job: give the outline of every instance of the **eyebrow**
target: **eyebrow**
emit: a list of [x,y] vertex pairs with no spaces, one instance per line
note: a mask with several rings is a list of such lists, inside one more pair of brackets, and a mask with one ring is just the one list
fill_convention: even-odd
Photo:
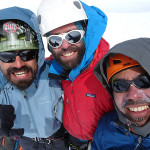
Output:
[[[143,73],[142,73],[136,76],[133,80],[141,76],[150,76],[147,72]],[[116,79],[113,81],[113,82],[117,80],[126,80],[127,79],[120,78]],[[127,81],[128,81],[129,80],[127,80]]]

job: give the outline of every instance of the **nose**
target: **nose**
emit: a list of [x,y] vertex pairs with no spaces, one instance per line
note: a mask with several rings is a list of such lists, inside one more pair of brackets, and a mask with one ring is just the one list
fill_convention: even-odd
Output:
[[21,61],[23,60],[19,57],[21,56],[16,56],[16,57],[15,61],[13,65],[15,66],[13,67],[20,68],[25,65],[24,61]]
[[130,86],[128,90],[126,91],[125,98],[127,99],[138,100],[142,98],[144,94],[142,89],[137,88],[132,84],[130,84]]
[[70,47],[72,45],[64,39],[63,39],[61,47],[62,49],[66,49]]

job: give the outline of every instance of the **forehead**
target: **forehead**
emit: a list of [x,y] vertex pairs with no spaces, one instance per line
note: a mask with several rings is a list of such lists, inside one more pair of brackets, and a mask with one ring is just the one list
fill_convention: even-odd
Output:
[[59,34],[67,32],[71,30],[77,29],[76,25],[74,23],[70,23],[70,24],[65,25],[51,31],[50,33],[51,35],[54,34]]
[[141,66],[137,66],[135,67],[129,68],[120,72],[115,75],[115,79],[122,79],[131,80],[135,78],[141,74],[145,74],[146,72]]

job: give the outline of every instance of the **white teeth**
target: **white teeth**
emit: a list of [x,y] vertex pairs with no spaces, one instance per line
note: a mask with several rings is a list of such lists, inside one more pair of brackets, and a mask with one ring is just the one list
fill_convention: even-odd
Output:
[[15,74],[15,76],[23,76],[27,73],[25,72],[18,72],[13,74]]
[[74,52],[70,52],[72,53],[63,54],[63,56],[69,57],[70,56],[74,54]]
[[134,107],[132,108],[131,106],[129,109],[130,111],[134,111],[135,112],[140,111],[138,112],[145,110],[149,108],[149,106],[148,105],[144,105],[146,106]]

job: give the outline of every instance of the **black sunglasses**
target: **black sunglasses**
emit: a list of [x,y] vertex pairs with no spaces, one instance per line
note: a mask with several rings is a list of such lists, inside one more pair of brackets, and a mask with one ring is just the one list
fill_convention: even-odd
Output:
[[23,60],[21,61],[28,61],[33,59],[37,57],[38,51],[39,50],[24,50],[22,51],[16,52],[12,51],[4,52],[0,52],[0,60],[6,63],[11,63],[15,62],[16,56],[21,56],[19,57]]
[[51,47],[56,48],[60,47],[62,44],[63,39],[65,39],[68,43],[73,44],[79,43],[83,37],[83,36],[85,33],[85,31],[83,30],[73,30],[69,31],[69,32],[57,35],[51,35],[48,37],[47,38],[47,42]]
[[128,89],[130,85],[131,84],[135,84],[133,85],[140,89],[145,89],[150,88],[150,76],[146,75],[142,75],[140,76],[139,77],[135,79],[130,81],[126,80],[121,80],[123,79],[117,80],[115,80],[112,85],[112,89],[117,92],[120,93],[125,91],[128,90]]

